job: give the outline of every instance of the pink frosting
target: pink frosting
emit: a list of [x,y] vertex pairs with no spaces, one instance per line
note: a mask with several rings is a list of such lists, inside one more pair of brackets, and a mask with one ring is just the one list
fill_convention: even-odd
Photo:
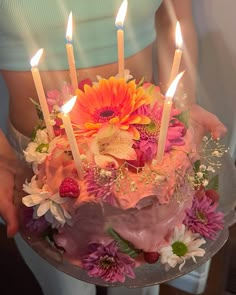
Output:
[[[80,265],[80,259],[86,252],[90,243],[109,243],[112,239],[106,232],[107,228],[111,227],[123,238],[129,241],[137,248],[147,252],[159,251],[157,250],[167,243],[169,236],[176,225],[181,224],[185,216],[185,209],[191,207],[193,196],[193,192],[189,185],[183,176],[190,170],[191,164],[187,154],[193,151],[191,134],[189,131],[185,137],[186,144],[178,147],[165,155],[161,165],[150,165],[148,170],[152,169],[164,177],[164,181],[152,182],[148,184],[141,180],[140,174],[128,172],[129,182],[134,181],[138,189],[132,192],[127,186],[125,180],[122,186],[126,189],[116,193],[117,206],[112,206],[97,199],[93,196],[89,196],[86,190],[86,184],[83,180],[79,182],[80,188],[80,197],[65,204],[67,210],[72,216],[73,226],[65,225],[55,237],[56,243],[65,249],[65,255],[70,262]],[[39,179],[48,185],[52,192],[57,192],[62,180],[66,177],[78,178],[73,161],[58,147],[54,152],[52,156],[47,159],[41,168],[39,175]]]

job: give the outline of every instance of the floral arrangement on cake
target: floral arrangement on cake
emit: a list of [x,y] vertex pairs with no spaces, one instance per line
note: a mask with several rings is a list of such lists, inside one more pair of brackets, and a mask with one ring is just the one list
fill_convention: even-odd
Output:
[[[26,161],[32,165],[34,174],[31,180],[24,183],[23,189],[27,194],[22,200],[24,205],[23,214],[24,227],[29,235],[48,240],[53,248],[61,252],[64,258],[84,269],[89,275],[110,282],[124,282],[126,277],[135,278],[134,268],[146,263],[161,263],[166,269],[178,266],[180,270],[189,258],[195,262],[205,254],[204,245],[207,239],[216,239],[218,231],[223,230],[223,213],[217,211],[219,196],[217,192],[218,186],[218,177],[215,170],[220,166],[219,158],[225,153],[225,148],[218,141],[214,142],[212,138],[204,137],[201,152],[197,152],[193,140],[193,136],[188,120],[189,114],[185,108],[176,108],[177,103],[172,105],[162,160],[158,162],[157,158],[160,130],[165,98],[160,92],[159,87],[143,80],[137,81],[126,71],[124,78],[112,77],[105,79],[99,77],[97,82],[86,80],[81,82],[76,92],[76,100],[69,114],[74,134],[80,162],[76,162],[63,121],[62,106],[71,99],[74,93],[71,86],[65,83],[61,92],[55,90],[47,92],[47,100],[52,125],[55,136],[51,139],[44,123],[39,105],[35,102],[39,115],[39,123],[24,154]],[[155,228],[160,221],[152,221],[158,215],[164,215],[170,211],[164,221],[171,223],[164,233],[160,232],[160,239],[155,236]],[[135,234],[130,221],[131,215],[140,226]],[[145,211],[150,218],[150,228],[144,226]],[[144,231],[151,231],[140,240],[142,226]],[[96,224],[90,225],[94,217]],[[161,231],[166,227],[161,224]]]

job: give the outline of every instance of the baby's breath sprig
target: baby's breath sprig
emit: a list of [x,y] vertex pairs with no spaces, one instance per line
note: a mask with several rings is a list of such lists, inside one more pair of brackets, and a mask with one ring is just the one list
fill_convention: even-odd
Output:
[[229,148],[226,148],[226,146],[220,142],[220,139],[214,140],[211,134],[211,136],[210,137],[204,136],[202,142],[202,151],[201,149],[200,154],[202,161],[207,166],[207,170],[213,172],[216,168],[220,168],[222,164],[220,160],[219,159],[225,155],[229,150]]
[[193,163],[193,167],[194,175],[187,175],[188,179],[193,186],[194,189],[199,189],[200,187],[204,187],[207,189],[211,189],[218,190],[218,175],[214,175],[218,169],[222,166],[220,159],[224,154],[228,152],[229,149],[226,148],[224,144],[221,143],[219,139],[214,140],[212,136],[209,137],[205,136],[202,141],[202,148],[199,152],[199,159]]

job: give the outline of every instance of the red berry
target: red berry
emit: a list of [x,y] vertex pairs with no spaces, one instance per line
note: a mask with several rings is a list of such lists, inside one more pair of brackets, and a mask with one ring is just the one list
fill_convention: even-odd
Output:
[[220,197],[219,194],[214,190],[210,189],[205,191],[206,196],[210,198],[210,200],[211,198],[213,202],[218,202]]
[[80,189],[78,184],[77,181],[72,178],[68,177],[62,181],[60,186],[59,189],[60,196],[63,198],[64,197],[76,198],[78,197],[80,193]]
[[160,254],[157,252],[144,252],[144,258],[147,263],[152,264],[156,263],[158,261]]

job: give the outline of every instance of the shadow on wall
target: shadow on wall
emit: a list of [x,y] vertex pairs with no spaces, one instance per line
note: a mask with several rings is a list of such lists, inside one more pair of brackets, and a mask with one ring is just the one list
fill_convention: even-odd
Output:
[[0,76],[0,111],[0,127],[5,133],[6,131],[6,124],[8,113],[8,103],[9,101],[8,96],[8,92],[4,82],[1,75]]
[[198,99],[200,104],[207,109],[216,114],[227,127],[229,132],[226,138],[226,144],[230,145],[231,149],[231,153],[236,159],[236,58],[236,45],[235,32],[236,20],[235,18],[236,0],[227,0],[227,5],[225,1],[217,0],[210,0],[206,1],[192,0],[193,8],[193,13],[199,41],[199,76]]
[[210,32],[199,39],[199,72],[198,95],[198,100],[201,105],[218,116],[228,129],[228,134],[226,138],[226,143],[229,145],[234,138],[234,134],[236,131],[236,65],[234,62],[236,59],[236,52],[232,52],[226,45],[221,35],[217,32]]

